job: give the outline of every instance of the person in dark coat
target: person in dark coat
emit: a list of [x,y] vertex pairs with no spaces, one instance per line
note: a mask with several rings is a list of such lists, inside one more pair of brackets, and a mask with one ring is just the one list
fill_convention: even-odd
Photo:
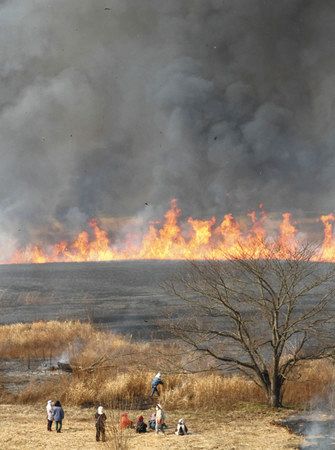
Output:
[[141,415],[137,418],[136,425],[136,432],[139,433],[145,433],[147,428],[147,424],[144,421],[144,419],[142,415]]
[[60,433],[62,428],[62,422],[64,418],[64,411],[59,400],[58,399],[55,403],[54,408],[54,415],[55,427],[57,432]]
[[158,385],[162,385],[164,384],[161,378],[161,374],[159,371],[153,379],[151,385],[152,390],[151,395],[152,398],[154,394],[157,393],[158,397],[160,395],[158,389]]
[[105,442],[105,431],[106,433],[105,423],[107,418],[104,412],[103,406],[99,406],[95,415],[96,437],[96,441],[99,442],[101,437],[102,442]]

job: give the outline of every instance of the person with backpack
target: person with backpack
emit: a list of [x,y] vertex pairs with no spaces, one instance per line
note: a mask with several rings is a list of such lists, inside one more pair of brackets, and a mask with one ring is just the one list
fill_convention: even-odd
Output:
[[47,417],[47,431],[52,431],[52,425],[54,418],[54,406],[53,408],[52,400],[49,400],[47,403],[46,407]]
[[177,425],[175,434],[178,435],[186,435],[188,433],[188,429],[185,423],[184,419],[180,418]]
[[156,392],[158,396],[160,395],[158,389],[158,385],[162,385],[164,384],[161,378],[161,374],[159,371],[152,380],[151,385],[152,390],[151,395],[152,398]]
[[105,442],[105,431],[106,431],[105,427],[105,423],[107,418],[104,412],[104,408],[101,406],[99,406],[95,415],[96,436],[96,441],[99,442],[101,437],[102,442]]
[[144,421],[144,417],[141,415],[137,418],[136,425],[136,432],[139,433],[145,433],[147,430],[147,425]]
[[54,410],[54,414],[55,426],[57,433],[60,433],[62,428],[62,422],[64,418],[64,411],[59,400],[58,399],[55,403]]

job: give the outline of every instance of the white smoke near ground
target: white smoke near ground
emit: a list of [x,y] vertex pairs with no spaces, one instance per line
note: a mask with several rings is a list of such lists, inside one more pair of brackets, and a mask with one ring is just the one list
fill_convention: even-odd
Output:
[[275,0],[188,0],[182,1],[134,0],[24,0],[9,0],[0,2],[0,83],[0,236],[2,241],[13,240],[21,245],[30,242],[51,242],[71,237],[93,217],[159,217],[167,207],[170,199],[176,197],[186,215],[209,217],[230,211],[237,214],[254,208],[261,202],[272,211],[292,210],[297,212],[312,211],[316,214],[334,209],[334,81],[335,5],[333,1]]
[[310,449],[327,450],[335,447],[335,388],[333,384],[327,387],[327,392],[322,395],[324,396],[317,396],[312,399],[305,412],[287,417],[281,423],[290,430],[303,437],[303,441],[299,448],[302,450],[305,449]]

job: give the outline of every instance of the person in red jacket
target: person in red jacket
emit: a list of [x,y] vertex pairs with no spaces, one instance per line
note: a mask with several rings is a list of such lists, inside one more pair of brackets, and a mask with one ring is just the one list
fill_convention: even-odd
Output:
[[128,414],[129,413],[125,412],[121,414],[120,423],[120,427],[121,429],[132,428],[133,426],[133,422],[129,419]]

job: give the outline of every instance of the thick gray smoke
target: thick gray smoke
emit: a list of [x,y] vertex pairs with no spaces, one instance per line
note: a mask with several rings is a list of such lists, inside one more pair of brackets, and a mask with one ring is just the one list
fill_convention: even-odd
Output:
[[184,212],[198,217],[250,210],[262,201],[269,210],[329,211],[334,209],[335,75],[335,3],[331,0],[64,0],[2,0],[0,4],[0,69],[1,85],[0,108],[0,193],[2,239],[16,238],[21,243],[32,241],[53,241],[78,231],[89,217],[123,217],[141,214],[146,201],[151,204],[150,215],[160,215],[172,197],[178,198]]

